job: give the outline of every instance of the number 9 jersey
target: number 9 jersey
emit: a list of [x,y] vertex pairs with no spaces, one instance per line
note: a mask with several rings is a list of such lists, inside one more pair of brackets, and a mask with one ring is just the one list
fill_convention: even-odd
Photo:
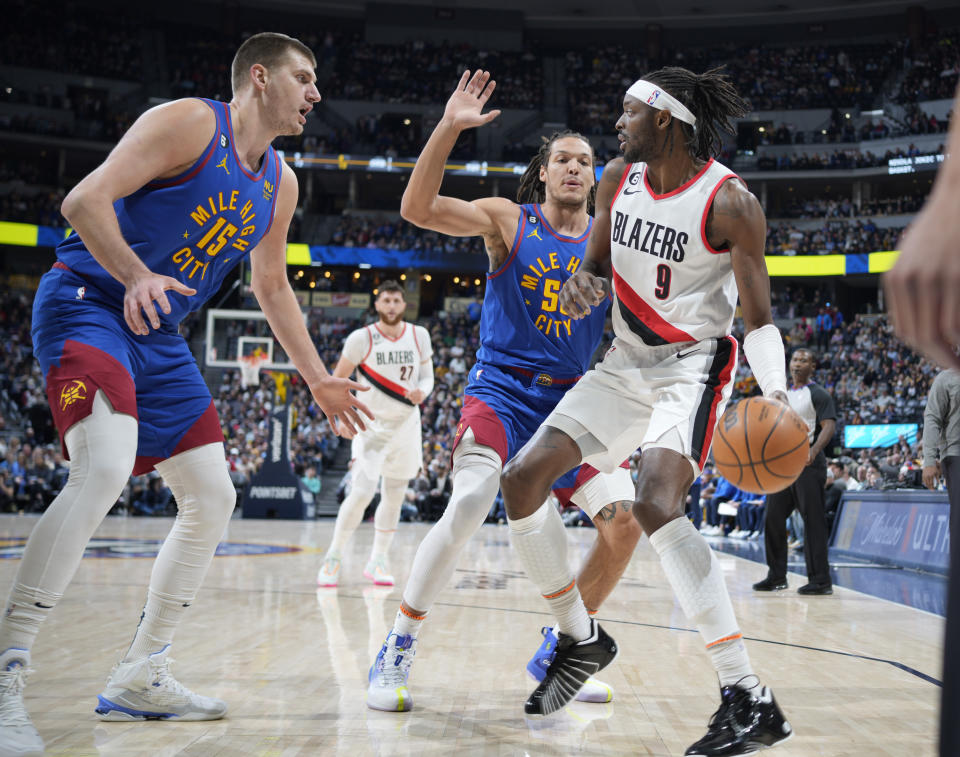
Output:
[[627,164],[611,206],[611,256],[614,294],[613,323],[616,335],[633,346],[655,346],[721,337],[730,333],[738,297],[729,251],[713,249],[706,237],[707,218],[714,198],[724,182],[740,177],[711,158],[695,176],[673,191],[659,196],[649,185],[645,163]]

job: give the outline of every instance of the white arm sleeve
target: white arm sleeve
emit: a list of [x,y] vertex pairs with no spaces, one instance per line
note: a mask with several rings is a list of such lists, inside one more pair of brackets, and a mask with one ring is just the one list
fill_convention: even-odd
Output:
[[773,324],[767,324],[746,334],[743,349],[746,358],[764,396],[769,396],[776,391],[786,392],[786,365],[784,345],[778,328]]
[[419,370],[419,374],[417,386],[423,393],[425,398],[429,395],[434,387],[434,366],[431,358],[420,363]]
[[418,388],[423,392],[425,397],[429,395],[434,387],[434,367],[432,359],[433,352],[431,339],[428,331],[423,327],[419,326],[415,326],[415,337],[420,353],[421,361],[419,369]]
[[369,353],[372,343],[369,331],[365,328],[361,328],[350,333],[344,343],[341,356],[356,366],[363,362],[366,357]]

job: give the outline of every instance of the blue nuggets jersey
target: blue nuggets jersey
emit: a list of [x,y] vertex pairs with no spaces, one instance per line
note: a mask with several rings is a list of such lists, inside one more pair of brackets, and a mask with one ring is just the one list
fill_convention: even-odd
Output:
[[[125,240],[151,271],[172,277],[197,290],[197,294],[189,297],[167,290],[172,312],[166,315],[156,309],[164,326],[175,327],[190,312],[198,309],[218,291],[225,277],[260,241],[272,224],[282,169],[281,162],[272,146],[267,149],[258,172],[253,175],[242,166],[236,154],[229,107],[226,103],[203,100],[215,112],[217,127],[214,136],[197,162],[178,176],[151,182],[133,194],[118,200],[114,204],[121,231]],[[61,262],[122,309],[124,287],[97,262],[74,231],[57,247],[56,255]]]
[[592,309],[590,315],[578,321],[560,313],[559,294],[564,282],[581,266],[593,218],[584,234],[577,238],[563,236],[554,231],[545,219],[539,204],[521,205],[521,217],[508,259],[496,270],[488,274],[480,327],[480,347],[476,355],[479,362],[566,377],[580,375],[588,370],[591,357],[602,337],[608,302]]

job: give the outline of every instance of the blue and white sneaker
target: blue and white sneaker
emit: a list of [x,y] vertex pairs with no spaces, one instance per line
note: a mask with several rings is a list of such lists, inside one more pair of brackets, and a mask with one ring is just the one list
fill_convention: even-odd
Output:
[[118,664],[113,670],[103,693],[99,695],[95,712],[100,719],[110,721],[159,720],[199,721],[220,719],[226,714],[227,706],[224,701],[196,694],[183,686],[170,674],[169,666],[174,660],[166,658],[169,646],[140,660]]
[[[556,655],[557,643],[557,637],[552,627],[544,627],[540,630],[544,638],[540,646],[526,667],[527,672],[535,681],[540,682],[544,679],[547,670]],[[576,701],[596,703],[606,703],[612,701],[614,692],[611,686],[594,678],[589,677],[575,697]]]
[[415,654],[416,640],[412,635],[399,635],[391,630],[369,672],[368,680],[367,705],[373,709],[385,711],[404,712],[412,709],[412,697],[407,687],[409,672]]

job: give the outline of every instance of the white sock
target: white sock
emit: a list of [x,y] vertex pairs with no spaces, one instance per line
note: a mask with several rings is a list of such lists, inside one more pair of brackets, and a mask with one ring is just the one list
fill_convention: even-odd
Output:
[[404,495],[407,487],[407,480],[388,478],[384,477],[381,482],[381,498],[376,510],[374,519],[375,531],[374,540],[371,555],[371,561],[385,560],[396,531]]
[[455,452],[451,498],[443,515],[430,530],[419,546],[411,566],[409,580],[403,592],[403,599],[407,606],[424,613],[430,610],[438,595],[449,582],[465,545],[483,523],[491,508],[498,492],[501,466],[499,457],[492,449],[475,444],[472,431],[468,429]]
[[589,637],[591,633],[591,623],[567,561],[567,538],[564,525],[558,511],[550,503],[545,503],[531,515],[517,520],[508,519],[513,546],[524,564],[528,576],[538,588],[548,604],[560,631],[580,641]]
[[13,647],[30,650],[42,622],[62,596],[78,568],[87,544],[98,526],[120,495],[134,465],[137,443],[137,421],[131,416],[114,412],[102,391],[97,391],[90,415],[72,426],[64,437],[71,461],[67,483],[35,525],[27,542],[5,609],[0,612],[0,651]]
[[236,504],[236,492],[230,479],[224,457],[222,444],[208,444],[179,454],[155,466],[173,493],[178,507],[178,515],[154,563],[146,603],[133,641],[122,662],[130,662],[161,650],[172,642],[174,633],[183,614],[192,603],[207,571]]
[[732,685],[753,672],[732,607],[719,563],[706,541],[685,517],[678,517],[649,536],[651,544],[660,557],[663,569],[685,614],[698,628],[723,686]]
[[31,649],[42,623],[62,596],[39,589],[28,587],[15,583],[10,593],[5,614],[0,625],[1,632],[0,637],[0,652],[10,648],[27,650]]
[[393,632],[399,635],[411,635],[416,637],[418,634],[426,615],[412,615],[401,608],[398,612],[393,625]]
[[361,521],[365,510],[370,503],[376,491],[377,479],[372,479],[368,477],[354,466],[351,473],[352,483],[350,491],[340,506],[336,521],[333,537],[326,556],[335,554],[339,556]]

